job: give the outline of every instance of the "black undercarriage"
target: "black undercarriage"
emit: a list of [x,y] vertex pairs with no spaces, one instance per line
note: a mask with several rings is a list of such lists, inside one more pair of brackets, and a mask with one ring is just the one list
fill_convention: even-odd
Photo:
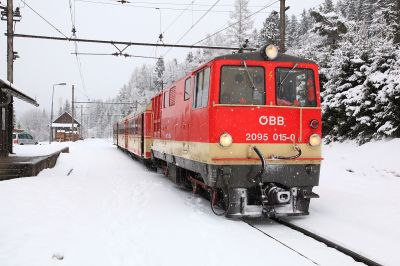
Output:
[[192,188],[194,192],[202,191],[210,195],[211,206],[218,205],[224,209],[223,214],[231,218],[254,217],[266,216],[271,217],[289,216],[308,215],[310,199],[319,197],[311,189],[319,184],[320,164],[269,164],[264,166],[264,171],[260,171],[262,167],[258,165],[215,165],[207,164],[153,151],[152,156],[152,163],[163,170],[165,174],[176,184]]

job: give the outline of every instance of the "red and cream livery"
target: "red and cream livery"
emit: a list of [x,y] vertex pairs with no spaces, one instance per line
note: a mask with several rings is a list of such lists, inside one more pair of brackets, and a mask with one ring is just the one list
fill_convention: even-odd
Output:
[[[227,217],[241,217],[303,215],[307,215],[310,199],[318,197],[311,189],[318,185],[321,159],[321,115],[318,73],[318,66],[312,61],[278,53],[275,46],[267,46],[259,52],[234,54],[218,57],[201,66],[154,97],[145,112],[130,116],[122,120],[114,127],[115,141],[118,146],[144,159],[149,159],[157,166],[164,169],[166,174],[176,183],[209,192],[211,196],[211,206],[215,213],[215,205],[222,206]],[[143,128],[142,135],[133,135],[127,126],[134,117],[142,117]],[[139,145],[140,140],[147,143]]]

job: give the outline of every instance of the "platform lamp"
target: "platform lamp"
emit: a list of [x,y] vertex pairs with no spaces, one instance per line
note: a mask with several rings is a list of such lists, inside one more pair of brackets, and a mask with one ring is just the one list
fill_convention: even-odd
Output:
[[51,113],[49,129],[49,143],[50,145],[53,140],[52,127],[53,119],[53,104],[54,94],[54,90],[56,86],[64,86],[67,84],[65,83],[56,83],[58,84],[53,84],[52,95],[51,109]]

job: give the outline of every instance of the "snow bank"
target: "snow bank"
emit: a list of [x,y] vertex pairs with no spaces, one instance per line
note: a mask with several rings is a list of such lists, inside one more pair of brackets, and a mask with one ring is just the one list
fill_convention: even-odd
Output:
[[16,153],[9,156],[41,156],[48,155],[61,150],[64,148],[69,146],[71,142],[53,142],[50,144],[47,142],[42,142],[37,145],[13,145],[13,152]]
[[312,200],[310,210],[311,216],[303,218],[289,219],[291,222],[339,243],[348,248],[358,251],[362,254],[385,265],[398,265],[397,249],[400,245],[400,230],[398,226],[400,219],[400,210],[398,206],[400,186],[400,162],[397,154],[400,149],[400,138],[387,141],[373,142],[360,146],[352,142],[342,143],[334,143],[323,147],[324,159],[322,166],[320,184],[315,190],[322,198]]

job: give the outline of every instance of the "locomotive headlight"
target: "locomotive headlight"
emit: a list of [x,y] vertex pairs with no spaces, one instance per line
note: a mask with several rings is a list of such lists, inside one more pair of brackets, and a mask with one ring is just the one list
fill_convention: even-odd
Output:
[[278,47],[272,44],[271,44],[267,46],[266,46],[264,51],[263,52],[267,58],[271,60],[275,60],[278,56]]
[[233,141],[233,139],[231,135],[227,133],[223,133],[220,137],[219,144],[223,147],[228,147],[232,145]]
[[314,147],[319,146],[320,146],[322,141],[321,137],[317,134],[314,134],[310,136],[309,141],[310,146]]

